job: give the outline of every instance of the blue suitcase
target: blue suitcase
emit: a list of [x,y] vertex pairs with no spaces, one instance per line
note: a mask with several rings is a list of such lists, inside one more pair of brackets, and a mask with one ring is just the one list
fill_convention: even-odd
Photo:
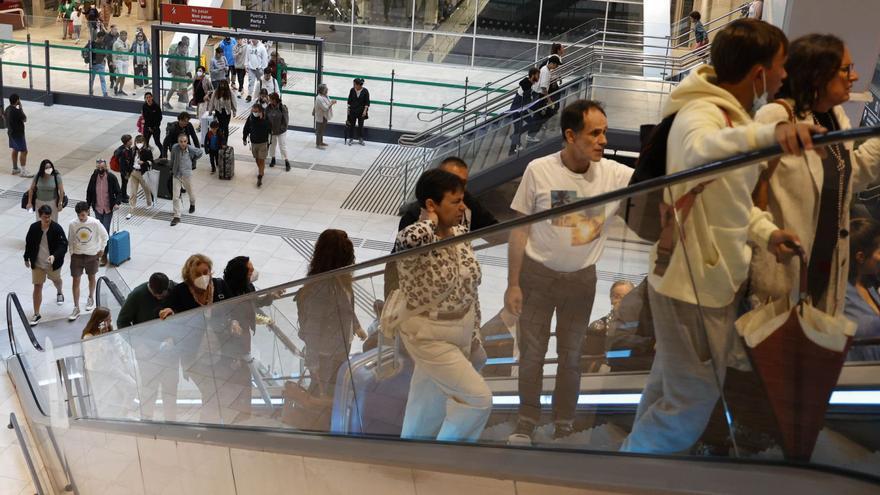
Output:
[[108,260],[111,265],[118,266],[130,259],[131,255],[130,235],[128,231],[118,231],[110,236],[108,244]]

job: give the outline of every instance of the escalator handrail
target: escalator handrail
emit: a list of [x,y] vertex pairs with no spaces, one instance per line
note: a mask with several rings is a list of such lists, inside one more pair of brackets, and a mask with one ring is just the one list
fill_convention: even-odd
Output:
[[96,302],[97,306],[104,306],[101,301],[101,296],[100,298],[102,284],[107,286],[107,287],[120,306],[125,302],[126,297],[122,295],[122,294],[115,282],[111,280],[107,277],[103,275],[98,278],[96,285]]
[[17,342],[14,335],[13,314],[13,308],[18,315],[32,345],[35,350],[42,352],[43,350],[37,339],[15,292],[8,292],[6,303],[7,323],[11,352],[18,355]]
[[[588,53],[579,57],[569,64],[565,64],[556,72],[555,77],[561,79],[572,77],[588,78],[594,75],[590,70],[598,64],[612,62],[617,65],[629,65],[642,68],[655,68],[683,72],[703,63],[702,58],[708,52],[710,44],[678,57],[669,57],[661,55],[653,55],[639,54],[640,61],[633,61],[633,52],[618,50],[614,47],[608,48],[605,44],[615,44],[612,42],[603,42],[601,49],[593,47]],[[411,147],[426,146],[426,142],[434,138],[443,136],[453,140],[456,136],[444,136],[444,131],[449,129],[454,130],[466,124],[470,120],[478,119],[500,107],[508,106],[518,88],[512,88],[485,101],[480,101],[468,110],[447,109],[443,110],[450,115],[450,119],[418,132],[405,134],[398,139],[398,144]],[[610,61],[605,58],[613,55],[620,56],[620,59]],[[655,82],[669,84],[663,77],[654,80]],[[432,122],[437,118],[422,121]]]
[[[697,167],[638,183],[613,191],[552,208],[532,215],[523,216],[459,236],[447,238],[434,243],[383,256],[345,267],[298,279],[242,296],[256,298],[300,287],[305,283],[330,279],[376,266],[384,266],[390,263],[465,242],[473,242],[494,235],[500,234],[541,221],[615,201],[626,200],[632,196],[658,190],[677,183],[695,182],[701,179],[779,157],[784,154],[778,143],[767,147],[711,162]],[[871,138],[880,136],[880,126],[836,131],[811,137],[816,147]],[[197,308],[169,316],[165,321],[187,317],[205,308]],[[212,307],[220,307],[226,304],[240,303],[239,297],[213,303]],[[295,291],[278,298],[295,297]],[[105,334],[90,339],[95,340],[111,334]]]

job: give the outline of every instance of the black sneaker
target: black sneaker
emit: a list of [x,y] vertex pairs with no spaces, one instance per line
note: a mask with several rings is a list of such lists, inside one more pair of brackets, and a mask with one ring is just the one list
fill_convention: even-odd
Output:
[[37,314],[35,314],[30,320],[29,322],[30,326],[35,326],[39,323],[41,319],[41,315]]
[[263,176],[258,176],[257,185],[258,188],[262,186],[262,184]]
[[270,168],[274,167],[276,163],[276,159],[274,157],[272,158],[271,159],[269,165]]
[[285,160],[285,169],[288,173],[291,169],[291,166],[288,160]]
[[194,204],[190,204],[190,206],[188,211],[191,215],[192,214],[195,212],[195,208]]
[[171,220],[170,225],[171,227],[175,226],[180,223],[180,218],[175,217]]
[[508,444],[518,446],[531,446],[536,424],[526,419],[520,418],[512,434],[508,438]]
[[64,295],[61,293],[57,293],[56,298],[56,304],[60,306],[64,304],[65,298],[64,300]]

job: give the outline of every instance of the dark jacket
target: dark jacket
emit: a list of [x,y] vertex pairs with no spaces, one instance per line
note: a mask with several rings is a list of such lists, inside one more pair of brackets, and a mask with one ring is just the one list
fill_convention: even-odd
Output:
[[[470,231],[475,231],[498,223],[498,220],[474,197],[466,191],[464,198],[465,205],[470,209],[471,213],[470,226]],[[420,206],[416,200],[402,207],[398,232],[417,222],[419,218],[421,210]]]
[[[177,284],[171,289],[166,297],[161,304],[163,308],[170,308],[177,314],[201,307],[194,299],[186,283],[182,282]],[[213,278],[214,288],[212,303],[226,299],[226,290],[223,280],[218,278]]]
[[[120,310],[116,320],[118,329],[146,322],[151,320],[158,319],[160,310],[165,307],[164,300],[158,300],[148,291],[148,283],[143,283],[132,290],[125,300]],[[169,281],[169,288],[174,287],[174,282]]]
[[268,142],[271,131],[271,125],[267,117],[256,118],[251,114],[247,119],[247,120],[243,129],[243,138],[247,139],[249,136],[252,143],[264,143]]
[[[49,252],[55,257],[52,267],[52,271],[57,270],[63,265],[68,246],[67,238],[63,229],[57,222],[51,221],[47,233],[47,240]],[[41,222],[37,221],[30,226],[26,236],[26,245],[24,255],[24,260],[29,262],[32,269],[36,268],[36,262],[43,233],[42,232]]]
[[151,169],[154,159],[152,151],[148,147],[145,142],[145,146],[140,150],[136,150],[136,158],[143,162],[141,165],[140,173],[144,173]]
[[[121,192],[119,182],[115,175],[108,170],[106,173],[108,182],[109,203],[110,207],[121,204]],[[96,184],[98,172],[94,171],[91,176],[87,188],[86,201],[90,208],[94,209],[97,203]]]
[[23,111],[16,106],[9,105],[5,111],[5,115],[7,123],[7,134],[11,137],[23,137],[25,134],[25,123],[27,119]]
[[161,107],[154,99],[153,105],[147,105],[145,102],[142,106],[142,114],[144,118],[144,124],[145,128],[151,128],[159,131],[163,115]]
[[358,97],[354,88],[351,87],[347,102],[349,115],[357,117],[360,116],[365,108],[370,106],[370,96],[367,88],[363,87],[360,96]]
[[[91,51],[91,65],[94,66],[95,65],[104,64],[107,59],[107,54],[103,53],[99,53],[95,51]],[[94,43],[90,41],[84,46],[83,50],[87,52],[91,49],[94,50],[103,50],[107,48],[100,44]]]
[[196,147],[200,146],[198,138],[193,126],[191,123],[187,123],[186,128],[181,128],[178,121],[173,121],[167,126],[165,139],[163,141],[163,147],[167,149],[177,144],[178,137],[181,132],[185,132],[189,138],[192,145]]
[[120,171],[123,177],[128,177],[133,170],[133,166],[135,157],[135,148],[127,148],[123,145],[121,145],[114,151],[114,155],[116,156],[119,163]]
[[266,117],[269,121],[272,135],[279,135],[287,131],[289,122],[289,116],[288,109],[285,104],[281,104],[277,107],[270,105],[265,109]]

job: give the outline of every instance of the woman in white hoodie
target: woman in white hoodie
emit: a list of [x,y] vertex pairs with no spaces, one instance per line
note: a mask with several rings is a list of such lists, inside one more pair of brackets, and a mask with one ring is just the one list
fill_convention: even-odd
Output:
[[[849,259],[850,202],[853,194],[863,190],[880,176],[880,138],[872,138],[855,150],[851,143],[828,146],[825,159],[813,151],[806,152],[805,157],[785,156],[762,173],[756,194],[756,203],[771,213],[776,224],[797,234],[808,259],[808,288],[812,304],[824,312],[835,315],[842,314],[846,294]],[[840,105],[849,100],[851,87],[858,79],[849,50],[840,39],[832,35],[809,34],[792,42],[786,64],[787,77],[777,100],[761,108],[755,118],[757,122],[773,122],[788,118],[801,123],[822,125],[830,131],[851,129],[849,120]],[[790,295],[797,298],[799,267],[795,259],[783,267],[756,265],[764,274],[752,281],[752,303],[762,303]],[[768,276],[780,282],[767,285],[756,283]]]

